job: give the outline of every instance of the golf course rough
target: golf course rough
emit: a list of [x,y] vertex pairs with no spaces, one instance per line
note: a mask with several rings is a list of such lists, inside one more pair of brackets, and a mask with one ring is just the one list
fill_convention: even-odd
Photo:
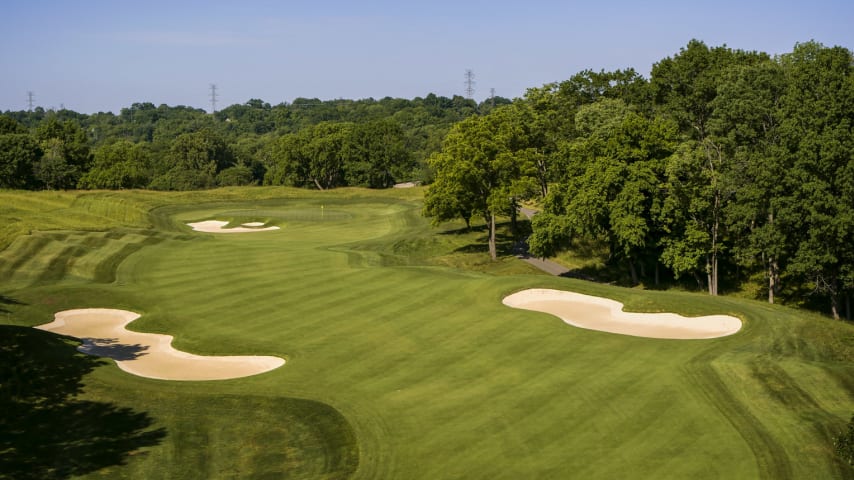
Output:
[[124,328],[131,322],[139,318],[139,314],[125,310],[90,308],[63,311],[56,313],[54,322],[34,327],[43,330],[75,337],[84,341],[78,349],[85,353],[113,358],[119,367],[126,372],[143,377],[165,380],[221,380],[246,377],[266,372],[282,366],[286,360],[271,356],[199,356],[177,350],[171,346],[173,337],[169,335],[133,332]]
[[619,334],[658,339],[702,339],[717,338],[734,334],[741,330],[742,322],[737,318],[725,315],[711,315],[692,318],[672,313],[636,313],[623,311],[623,304],[613,300],[572,292],[549,289],[527,289],[505,297],[502,302],[510,307],[548,313],[558,317],[568,324],[581,328]]

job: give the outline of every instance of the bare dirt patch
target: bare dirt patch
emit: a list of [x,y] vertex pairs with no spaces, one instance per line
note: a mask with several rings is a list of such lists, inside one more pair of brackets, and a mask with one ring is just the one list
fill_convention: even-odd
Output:
[[54,321],[34,328],[82,339],[83,343],[78,349],[82,352],[114,359],[119,368],[129,373],[149,378],[168,380],[220,380],[244,377],[263,373],[279,367],[285,363],[284,359],[272,356],[199,356],[174,349],[171,345],[173,337],[169,335],[133,332],[124,327],[139,317],[139,314],[125,310],[90,308],[56,312]]
[[724,315],[714,315],[698,317],[686,317],[672,313],[636,313],[623,311],[623,304],[613,300],[571,292],[548,289],[530,289],[515,293],[504,298],[503,303],[511,307],[547,313],[554,315],[571,325],[581,328],[619,334],[651,338],[668,339],[703,339],[716,338],[731,335],[739,331],[742,326],[741,320],[735,317]]

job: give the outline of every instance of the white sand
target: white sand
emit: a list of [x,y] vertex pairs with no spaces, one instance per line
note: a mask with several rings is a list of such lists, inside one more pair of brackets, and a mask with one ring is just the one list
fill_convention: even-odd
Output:
[[264,225],[264,223],[254,222],[246,223],[239,227],[229,228],[224,228],[229,222],[225,221],[211,220],[199,222],[186,224],[194,230],[207,233],[240,233],[257,232],[279,230],[280,227],[276,226],[272,226],[263,228],[258,228]]
[[613,300],[571,292],[548,289],[530,289],[515,293],[503,299],[503,303],[511,307],[547,313],[557,316],[567,323],[580,328],[634,336],[664,339],[701,339],[716,338],[731,335],[739,331],[742,325],[741,319],[725,315],[715,315],[699,317],[686,317],[671,313],[638,313],[624,312],[622,303]]
[[132,332],[124,327],[141,315],[130,311],[110,309],[78,309],[57,312],[53,322],[35,327],[44,330],[81,339],[84,343],[77,349],[86,353],[113,358],[121,369],[129,373],[150,378],[168,380],[218,380],[244,377],[258,374],[278,368],[285,363],[284,359],[272,356],[198,356],[174,349],[171,345],[173,337],[168,335]]

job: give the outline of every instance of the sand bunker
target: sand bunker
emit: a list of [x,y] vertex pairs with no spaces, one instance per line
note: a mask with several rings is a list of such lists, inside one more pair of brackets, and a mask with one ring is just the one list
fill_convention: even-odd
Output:
[[279,226],[273,226],[261,228],[265,224],[261,222],[251,222],[242,224],[240,227],[224,228],[229,222],[225,221],[211,220],[186,224],[191,227],[193,230],[208,233],[240,233],[257,232],[279,230]]
[[176,350],[171,345],[173,337],[169,335],[131,332],[125,329],[126,325],[141,315],[130,311],[109,309],[79,309],[57,312],[53,322],[35,327],[44,330],[81,339],[84,343],[77,349],[85,353],[112,358],[122,370],[139,376],[167,380],[218,380],[244,377],[258,374],[278,368],[285,363],[284,359],[272,356],[199,356]]
[[740,318],[724,315],[715,315],[699,317],[686,317],[671,313],[632,313],[623,311],[623,304],[613,300],[571,292],[547,289],[529,289],[512,294],[504,299],[503,303],[511,307],[547,313],[557,316],[567,323],[580,328],[634,336],[664,339],[704,339],[721,337],[731,335],[739,331],[742,325]]

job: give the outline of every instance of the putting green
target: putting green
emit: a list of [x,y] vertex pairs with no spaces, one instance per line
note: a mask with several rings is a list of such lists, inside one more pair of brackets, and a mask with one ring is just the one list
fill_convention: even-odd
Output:
[[[701,294],[631,290],[536,274],[496,275],[441,266],[445,259],[482,256],[482,231],[464,232],[458,224],[436,231],[420,215],[421,203],[410,188],[381,193],[353,190],[334,192],[252,189],[195,193],[191,196],[128,192],[125,201],[149,210],[152,228],[130,225],[87,231],[38,232],[15,239],[0,257],[6,311],[5,323],[30,326],[47,322],[59,310],[105,306],[146,313],[128,328],[174,336],[173,347],[197,355],[260,355],[287,358],[287,366],[261,375],[218,382],[168,382],[131,376],[108,364],[87,372],[82,400],[114,403],[147,414],[166,432],[162,439],[82,476],[86,478],[232,478],[236,477],[303,478],[843,478],[846,470],[834,459],[831,435],[849,419],[854,401],[853,327],[787,308],[732,298],[712,298]],[[617,300],[633,311],[676,312],[686,316],[731,315],[746,321],[737,335],[699,341],[656,340],[571,328],[555,317],[503,306],[503,297],[530,288],[565,290]],[[186,231],[185,223],[212,217],[236,225],[252,222],[283,226],[288,234],[206,235]]]

